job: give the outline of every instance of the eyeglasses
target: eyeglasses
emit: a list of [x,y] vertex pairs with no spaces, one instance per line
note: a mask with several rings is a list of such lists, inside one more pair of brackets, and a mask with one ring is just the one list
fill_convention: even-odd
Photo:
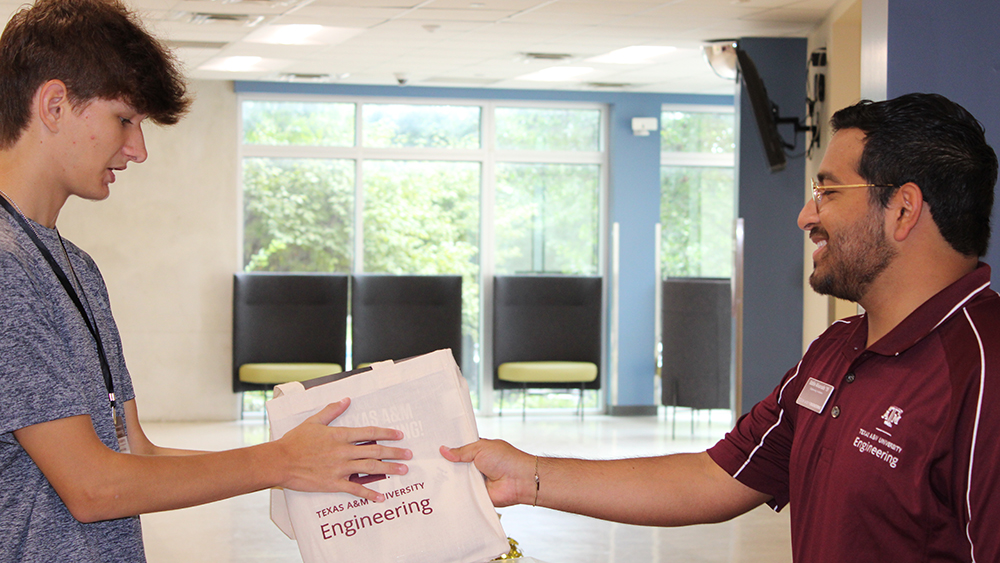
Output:
[[816,179],[810,179],[813,198],[818,214],[823,197],[823,195],[830,190],[854,189],[861,188],[886,187],[895,187],[891,185],[865,184],[856,184],[838,185],[824,186],[818,185]]

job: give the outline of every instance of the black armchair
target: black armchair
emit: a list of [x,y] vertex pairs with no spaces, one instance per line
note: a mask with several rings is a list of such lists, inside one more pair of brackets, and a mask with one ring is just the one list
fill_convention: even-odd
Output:
[[233,335],[233,392],[271,389],[274,385],[291,381],[300,381],[342,371],[345,362],[348,279],[345,275],[330,274],[238,273],[234,275]]
[[493,384],[501,392],[501,412],[503,401],[503,392],[507,389],[548,388],[578,388],[580,392],[580,412],[582,417],[583,389],[600,389],[599,367],[602,363],[601,329],[602,325],[602,278],[589,276],[527,276],[496,276],[494,282]]
[[457,275],[424,276],[414,275],[354,275],[352,279],[351,310],[352,320],[352,359],[355,367],[386,360],[399,360],[445,348],[451,349],[457,363],[462,366],[462,277]]
[[732,329],[731,285],[729,279],[715,278],[669,278],[663,281],[662,320],[662,401],[664,405],[687,407],[696,410],[730,408],[730,380]]

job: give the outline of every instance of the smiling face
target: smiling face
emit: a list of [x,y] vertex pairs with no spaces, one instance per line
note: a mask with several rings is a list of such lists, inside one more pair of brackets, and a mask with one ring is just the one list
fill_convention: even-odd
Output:
[[144,115],[139,114],[126,103],[116,100],[94,99],[81,108],[71,110],[64,123],[66,135],[60,162],[63,187],[67,195],[73,195],[92,200],[105,199],[110,194],[109,185],[115,181],[115,172],[125,169],[129,162],[143,163],[147,155],[141,125]]
[[868,183],[856,172],[864,146],[864,133],[856,129],[846,129],[837,132],[832,138],[818,173],[819,184],[829,189],[823,194],[821,207],[817,210],[815,202],[810,199],[800,212],[798,225],[810,233],[810,239],[819,247],[813,252],[814,271],[810,277],[810,285],[819,293],[857,302],[863,298],[870,286],[889,265],[896,253],[885,232],[884,221],[884,210],[870,203],[868,188],[836,190],[834,186]]

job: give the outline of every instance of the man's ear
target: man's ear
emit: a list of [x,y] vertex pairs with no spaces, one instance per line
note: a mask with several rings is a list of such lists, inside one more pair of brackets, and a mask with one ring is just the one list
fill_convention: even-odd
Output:
[[907,238],[920,219],[925,207],[921,189],[914,182],[908,182],[900,187],[893,196],[887,211],[892,215],[888,219],[892,221],[893,237],[897,242],[901,242]]
[[58,131],[61,123],[66,113],[72,110],[68,95],[68,89],[62,80],[54,79],[46,82],[39,87],[36,99],[38,116],[45,128],[54,133]]

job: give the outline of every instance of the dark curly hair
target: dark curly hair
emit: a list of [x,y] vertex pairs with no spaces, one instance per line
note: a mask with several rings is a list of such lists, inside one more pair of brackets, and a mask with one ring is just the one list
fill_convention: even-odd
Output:
[[121,100],[159,124],[172,125],[182,117],[190,105],[185,83],[174,58],[164,46],[144,30],[138,19],[118,0],[39,0],[35,5],[15,13],[0,36],[0,148],[8,148],[16,143],[28,125],[32,100],[38,88],[47,81],[57,79],[65,82],[72,105],[78,108],[94,99]]
[[[935,223],[946,241],[958,252],[967,256],[983,256],[987,249],[991,232],[990,223],[998,165],[996,154],[986,141],[984,128],[966,109],[941,95],[916,93],[881,102],[865,100],[835,113],[831,120],[834,131],[856,127],[867,136],[857,172],[870,183],[882,186],[900,186],[910,181],[919,186]],[[872,202],[885,207],[897,188],[871,189]]]

